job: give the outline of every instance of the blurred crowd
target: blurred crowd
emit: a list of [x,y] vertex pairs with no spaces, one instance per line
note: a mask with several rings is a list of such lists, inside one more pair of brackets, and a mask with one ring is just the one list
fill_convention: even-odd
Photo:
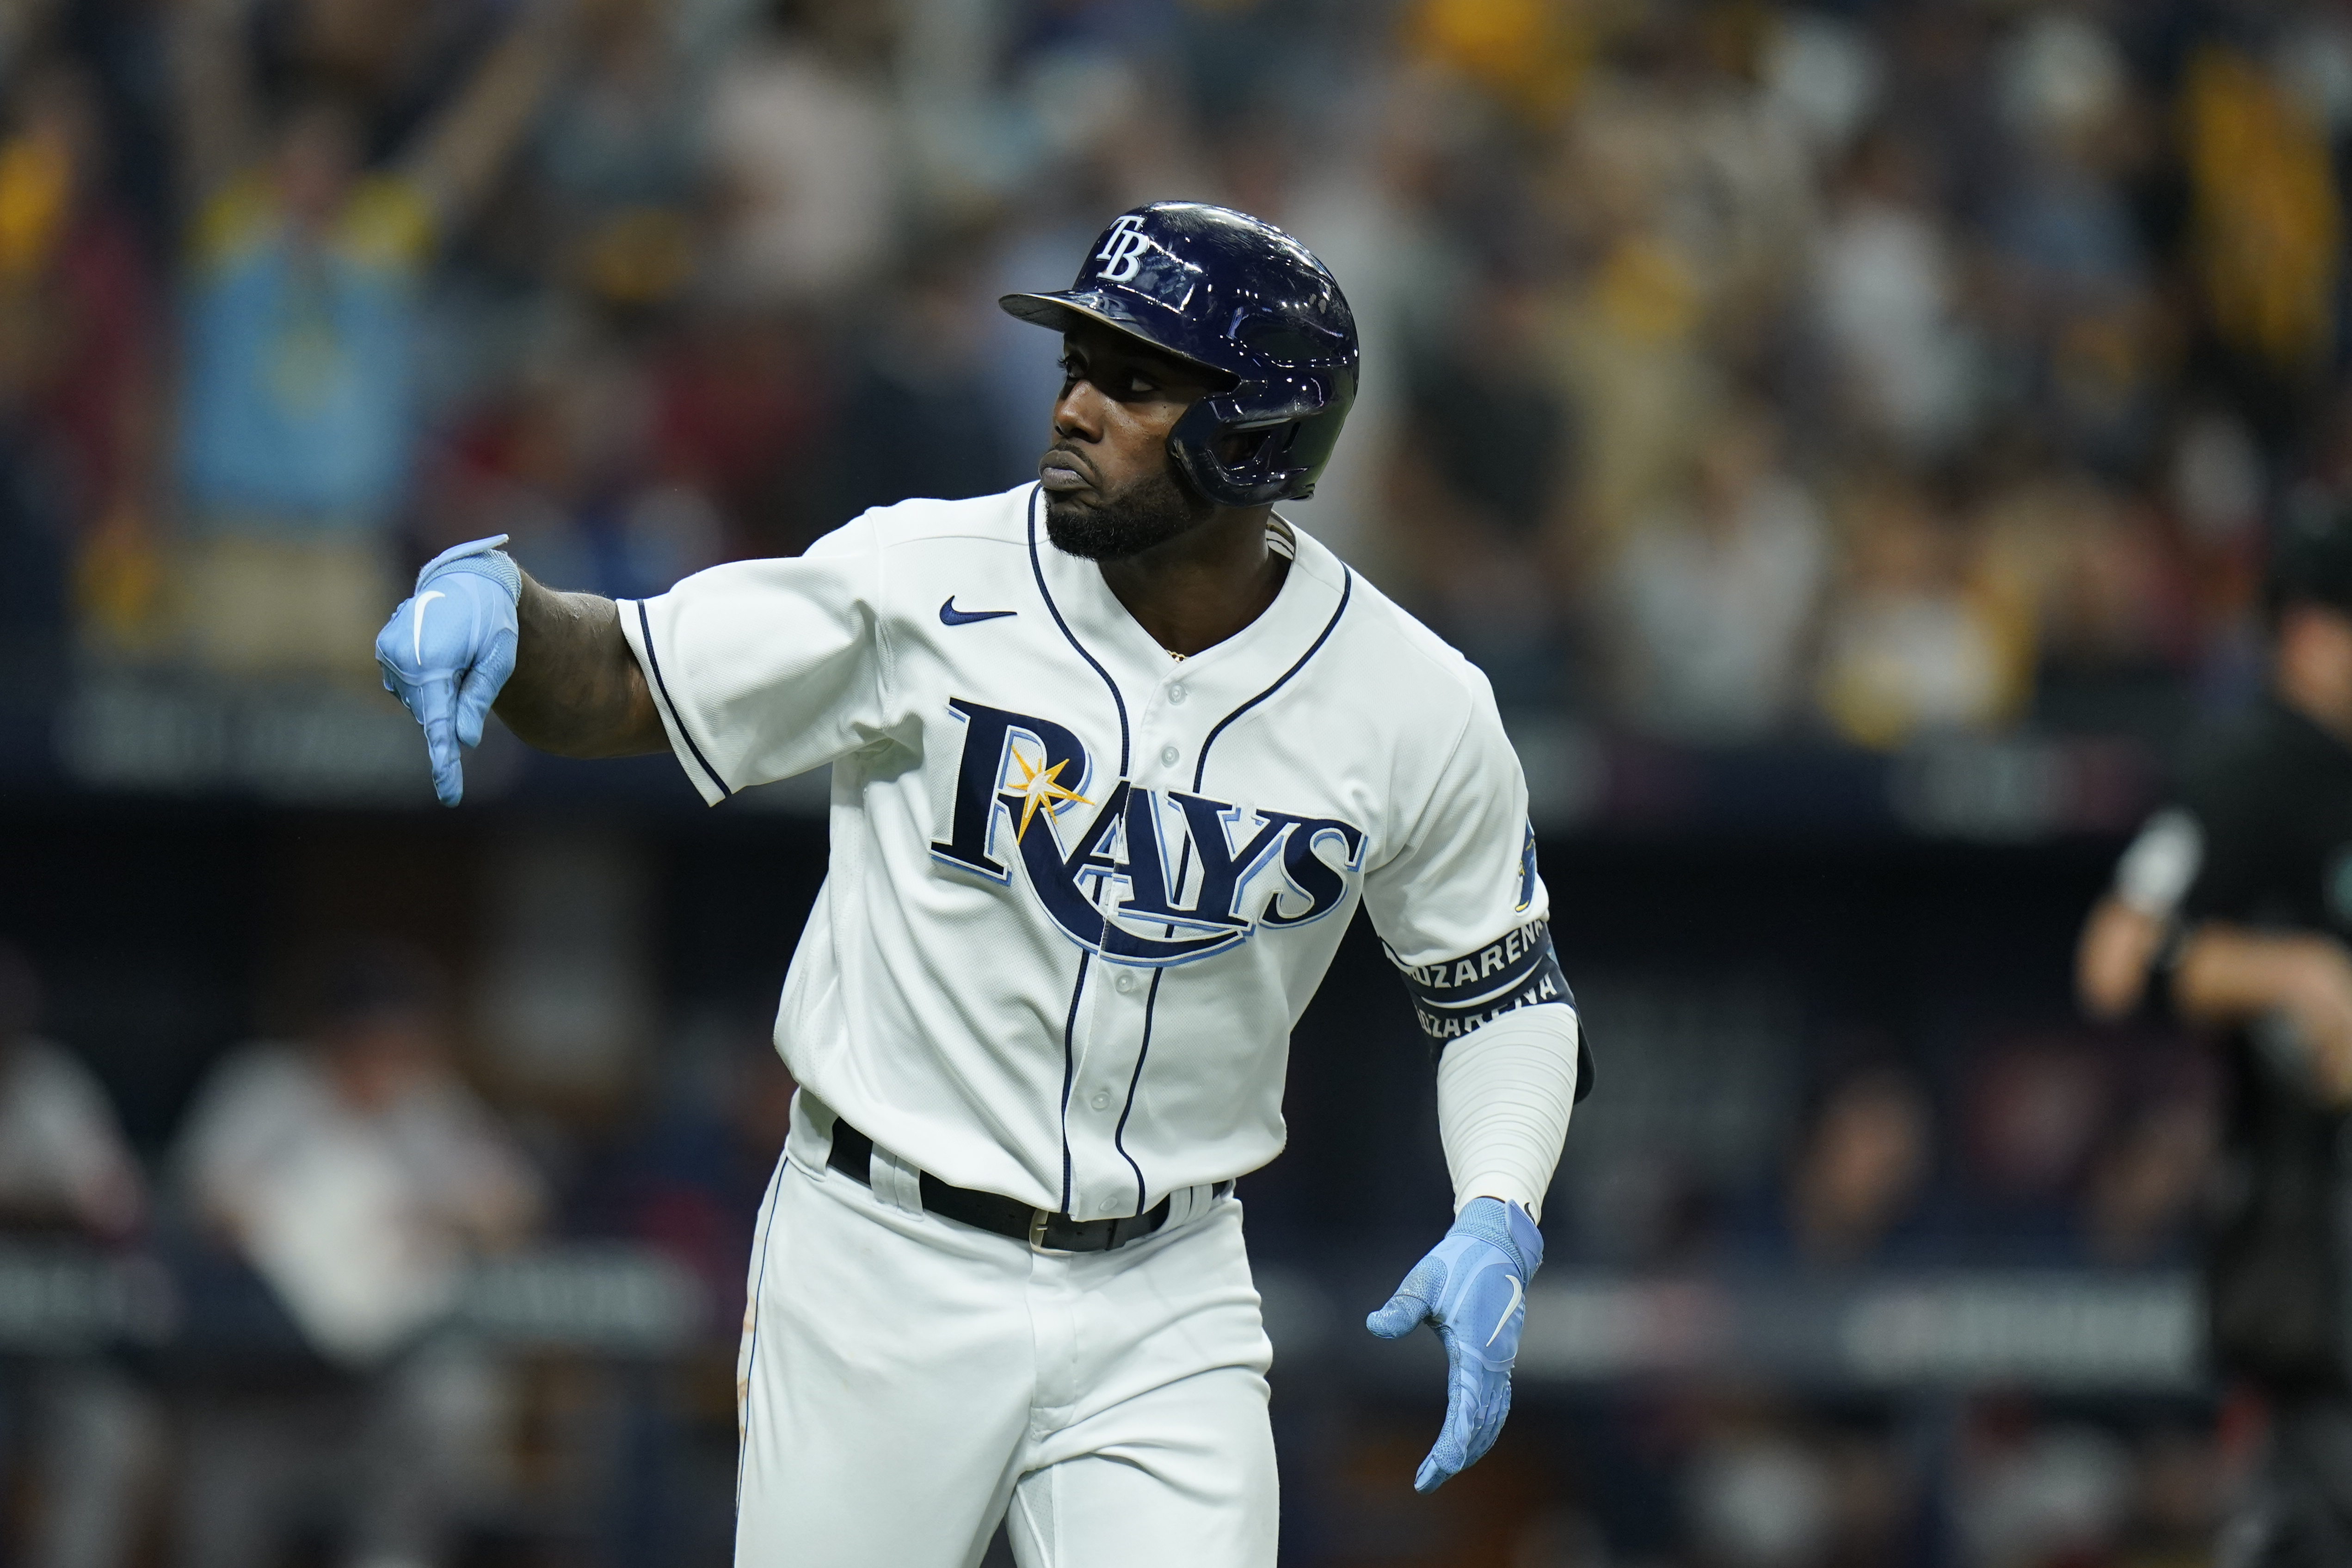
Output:
[[[755,1214],[782,1135],[792,1082],[758,1032],[676,1049],[657,1091],[618,1121],[577,1103],[560,1115],[509,1092],[498,1111],[458,1071],[457,1011],[443,971],[419,950],[393,941],[346,940],[321,945],[281,1003],[283,1035],[235,1048],[210,1064],[166,1145],[144,1161],[126,1135],[106,1087],[79,1054],[38,1031],[41,984],[18,950],[0,945],[0,1562],[66,1568],[152,1563],[196,1568],[256,1568],[304,1550],[365,1568],[433,1568],[529,1499],[562,1523],[526,1520],[527,1532],[589,1541],[598,1560],[636,1560],[614,1546],[653,1528],[698,1555],[726,1522],[723,1509],[681,1525],[672,1499],[615,1479],[614,1466],[677,1464],[691,1439],[663,1418],[664,1396],[620,1390],[577,1358],[520,1355],[446,1328],[476,1264],[553,1238],[585,1236],[651,1249],[693,1279],[709,1320],[688,1326],[686,1379],[712,1385],[723,1409]],[[43,1260],[122,1260],[151,1282],[144,1323],[89,1323],[79,1346],[27,1317]],[[652,1426],[640,1438],[680,1451],[635,1456],[601,1425]]]
[[77,665],[366,680],[369,638],[415,563],[454,540],[503,530],[530,569],[560,585],[636,595],[726,558],[793,551],[870,504],[1019,484],[1041,446],[1055,346],[993,310],[998,292],[1061,283],[1108,215],[1136,200],[1189,194],[1247,207],[1294,229],[1329,262],[1353,300],[1365,344],[1364,390],[1335,468],[1299,517],[1483,664],[1508,709],[1562,709],[1685,745],[1736,745],[1811,734],[1887,747],[1922,732],[2025,724],[2158,735],[2253,680],[2250,609],[2266,511],[2298,486],[2340,484],[2352,467],[2352,400],[2345,399],[2344,143],[2352,124],[2352,16],[2326,0],[22,0],[0,27],[0,691],[42,694]]
[[1655,1040],[1603,998],[1597,1016],[1613,1022],[1628,1060],[1612,1077],[1612,1116],[1593,1119],[1570,1144],[1555,1228],[1563,1256],[1602,1266],[1839,1277],[1871,1269],[1960,1266],[2151,1270],[2192,1262],[2206,1186],[2214,1169],[2222,1084],[2207,1050],[2168,1032],[1999,1027],[1969,1034],[1940,1065],[1884,1041],[1762,1040],[1717,1035],[1717,1054],[1750,1058],[1721,1071],[1733,1082],[1710,1087],[1687,1056],[1670,1048],[1658,1063],[1644,1061]]

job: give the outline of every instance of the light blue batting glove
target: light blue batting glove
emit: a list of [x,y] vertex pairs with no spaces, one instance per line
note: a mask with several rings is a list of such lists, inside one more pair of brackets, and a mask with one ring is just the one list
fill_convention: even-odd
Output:
[[399,698],[424,729],[436,796],[445,806],[457,806],[464,793],[460,747],[478,746],[489,709],[515,666],[520,570],[500,549],[508,537],[503,534],[452,547],[426,564],[416,579],[415,593],[401,603],[375,641],[384,687]]
[[1436,1330],[1449,1359],[1448,1406],[1440,1437],[1415,1474],[1414,1490],[1425,1495],[1485,1455],[1497,1439],[1510,1405],[1510,1376],[1524,1322],[1527,1285],[1542,1261],[1543,1240],[1533,1220],[1518,1204],[1481,1197],[1464,1207],[1445,1238],[1412,1270],[1391,1300],[1366,1320],[1370,1333],[1386,1339],[1398,1339],[1425,1322]]

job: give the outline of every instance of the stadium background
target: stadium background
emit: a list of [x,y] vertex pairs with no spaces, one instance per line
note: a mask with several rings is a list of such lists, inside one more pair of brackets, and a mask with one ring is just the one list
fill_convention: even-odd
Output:
[[[470,1460],[444,1488],[459,1563],[723,1562],[732,1472],[731,1351],[751,1223],[789,1086],[764,1048],[767,1014],[824,858],[821,787],[777,786],[708,813],[667,758],[571,765],[528,754],[493,726],[456,814],[433,806],[419,737],[366,667],[367,642],[417,561],[490,530],[551,583],[635,595],[713,561],[794,549],[868,504],[1000,489],[1033,472],[1055,347],[993,309],[1001,290],[1061,283],[1108,214],[1139,199],[1197,194],[1283,223],[1333,266],[1362,324],[1365,389],[1323,493],[1296,514],[1489,672],[1528,765],[1563,958],[1592,1028],[1602,1084],[1570,1136],[1509,1434],[1493,1458],[1425,1502],[1406,1483],[1439,1416],[1435,1350],[1376,1346],[1356,1325],[1445,1218],[1429,1072],[1399,985],[1360,927],[1296,1040],[1289,1154],[1243,1185],[1275,1341],[1286,1564],[1558,1564],[2194,1563],[2261,1439],[2263,1409],[2201,1373],[2185,1267],[2216,1119],[2210,1059],[2167,1026],[2088,1027],[2070,1000],[2073,932],[2191,727],[2260,687],[2256,591],[2267,517],[2352,476],[2344,256],[2352,8],[2319,0],[1859,0],[1808,7],[1724,0],[14,0],[0,35],[0,929],[42,981],[37,1030],[94,1070],[145,1176],[145,1207],[112,1227],[17,1213],[0,1254],[0,1560],[24,1562],[69,1506],[117,1521],[52,1561],[172,1563],[224,1412],[257,1386],[382,1385],[404,1360],[325,1355],[238,1269],[191,1197],[181,1133],[209,1071],[247,1041],[297,1030],[303,967],[338,936],[404,941],[449,976],[452,1055],[546,1197],[529,1236],[475,1270],[431,1354],[461,1371]],[[328,1563],[348,1502],[331,1476],[284,1505],[288,1562]],[[313,262],[282,266],[272,235],[309,222]]]

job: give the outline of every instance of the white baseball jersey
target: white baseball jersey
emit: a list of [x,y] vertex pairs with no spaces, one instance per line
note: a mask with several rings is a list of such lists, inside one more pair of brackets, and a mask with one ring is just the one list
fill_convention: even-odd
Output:
[[1482,674],[1309,537],[1284,525],[1275,538],[1294,559],[1274,604],[1228,641],[1180,662],[1154,643],[1089,563],[1052,546],[1036,486],[962,501],[916,500],[867,513],[796,558],[730,563],[620,611],[677,755],[708,801],[832,763],[830,870],[785,981],[775,1039],[797,1081],[886,1148],[949,1182],[1090,1219],[1139,1213],[1172,1190],[1242,1176],[1280,1152],[1288,1034],[1313,995],[1360,898],[1407,982],[1425,1033],[1442,1042],[1517,1006],[1570,1000],[1551,950],[1521,774]]

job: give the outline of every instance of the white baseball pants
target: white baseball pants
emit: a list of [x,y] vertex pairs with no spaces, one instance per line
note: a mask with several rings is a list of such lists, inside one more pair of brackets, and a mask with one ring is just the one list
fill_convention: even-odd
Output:
[[754,1239],[739,1382],[742,1430],[735,1563],[745,1568],[973,1568],[1002,1518],[1021,1568],[1270,1568],[1276,1560],[1277,1490],[1265,1376],[1272,1359],[1244,1251],[1240,1204],[1202,1188],[1175,1195],[1170,1221],[1155,1235],[1109,1252],[1060,1256],[921,1211],[912,1168],[877,1147],[872,1188],[824,1166],[831,1117],[819,1133],[804,1091]]

